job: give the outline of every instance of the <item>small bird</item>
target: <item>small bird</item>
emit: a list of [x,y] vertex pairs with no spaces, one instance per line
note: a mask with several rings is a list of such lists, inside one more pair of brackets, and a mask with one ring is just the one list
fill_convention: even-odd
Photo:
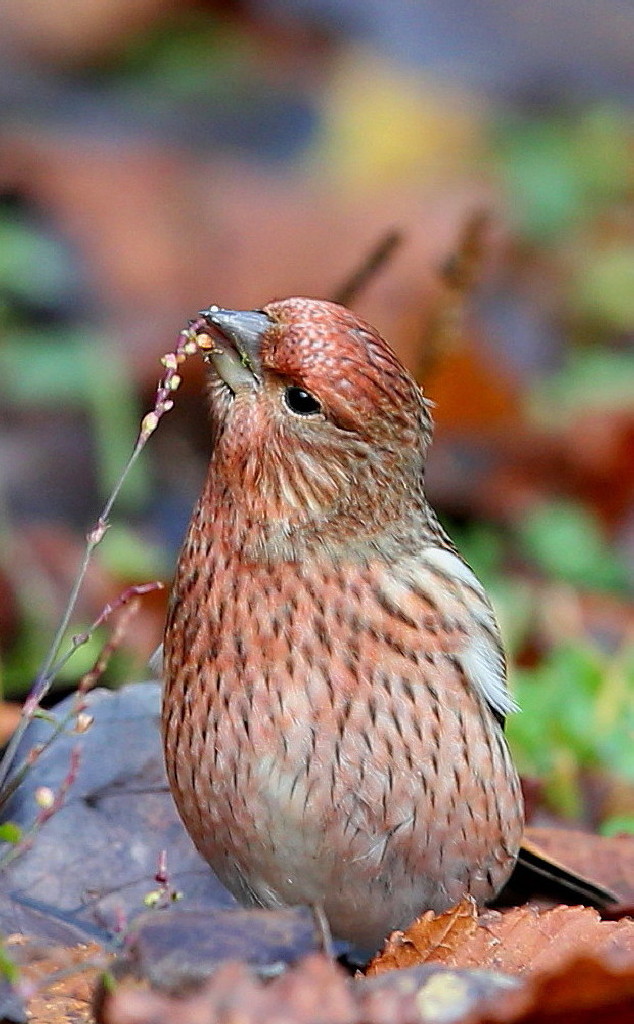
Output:
[[404,927],[425,910],[443,911],[469,893],[480,905],[496,896],[515,866],[523,830],[523,804],[518,778],[503,732],[504,716],[515,708],[506,686],[506,661],[495,616],[483,587],[438,522],[425,494],[424,468],[432,430],[429,402],[378,331],[341,305],[305,298],[288,298],[251,312],[211,308],[200,313],[199,344],[208,360],[212,442],[209,471],[178,561],[165,632],[162,726],[167,773],[179,813],[196,846],[228,889],[243,903],[266,907],[306,904],[323,910],[334,936],[374,950],[391,930]]

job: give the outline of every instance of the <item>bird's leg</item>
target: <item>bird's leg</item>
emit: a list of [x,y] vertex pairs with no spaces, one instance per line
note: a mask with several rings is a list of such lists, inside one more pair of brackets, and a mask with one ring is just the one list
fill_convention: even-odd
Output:
[[316,925],[322,948],[322,951],[329,960],[336,960],[332,936],[331,929],[322,904],[318,903],[312,903],[310,907]]

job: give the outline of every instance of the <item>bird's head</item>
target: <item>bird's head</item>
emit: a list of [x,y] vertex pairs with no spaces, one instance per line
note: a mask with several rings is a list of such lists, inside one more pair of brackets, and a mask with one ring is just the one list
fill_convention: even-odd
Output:
[[278,536],[320,531],[327,522],[331,532],[379,532],[386,518],[397,519],[410,506],[424,501],[422,487],[424,460],[431,433],[431,418],[420,388],[376,330],[347,309],[331,302],[291,297],[255,311],[235,311],[211,307],[200,314],[205,327],[196,327],[210,368],[209,383],[213,437],[213,451],[208,484],[210,497],[224,495],[234,510],[232,514],[267,525],[269,534]]

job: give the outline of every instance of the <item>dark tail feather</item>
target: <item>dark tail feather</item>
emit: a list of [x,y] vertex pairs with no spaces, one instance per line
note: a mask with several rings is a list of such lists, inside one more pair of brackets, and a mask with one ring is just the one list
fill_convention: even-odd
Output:
[[568,868],[552,858],[536,844],[525,838],[522,844],[515,869],[509,881],[496,900],[500,905],[511,905],[531,898],[546,897],[562,902],[576,901],[605,911],[619,902],[618,896],[606,888]]

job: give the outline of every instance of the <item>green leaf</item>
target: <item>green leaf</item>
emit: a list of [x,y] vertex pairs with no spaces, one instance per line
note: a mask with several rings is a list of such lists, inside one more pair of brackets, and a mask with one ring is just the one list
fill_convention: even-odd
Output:
[[564,367],[557,373],[551,375],[534,387],[529,398],[529,410],[532,417],[538,424],[558,426],[588,411],[599,410],[631,410],[634,388],[634,359],[631,354],[624,352],[611,352],[604,348],[598,348],[571,352]]
[[579,809],[581,797],[580,781],[583,770],[599,765],[625,779],[634,779],[634,654],[625,650],[609,658],[597,649],[579,644],[564,645],[550,652],[545,660],[535,668],[517,670],[511,683],[522,711],[507,719],[507,735],[521,772],[543,778],[551,804],[563,813],[575,814]]
[[602,535],[596,520],[587,509],[572,502],[557,501],[546,502],[530,511],[517,528],[518,539],[523,552],[547,575],[578,585],[601,589],[626,590],[628,584],[626,567],[618,558]]
[[124,579],[149,580],[160,578],[169,573],[169,568],[164,550],[146,540],[136,531],[120,523],[113,523],[108,530],[100,551],[101,560],[108,570]]
[[511,195],[513,209],[525,234],[541,239],[549,239],[575,222],[583,202],[583,186],[579,176],[577,162],[570,146],[570,128],[562,121],[524,120],[517,121],[503,129],[500,166],[501,175]]
[[71,275],[71,265],[68,253],[59,243],[16,217],[5,214],[0,216],[0,290],[27,302],[55,301],[68,287]]
[[18,967],[10,957],[0,942],[0,976],[3,976],[10,984],[15,985],[19,980],[20,975]]
[[621,834],[629,834],[634,835],[634,815],[628,815],[615,815],[610,817],[603,822],[600,827],[600,833],[605,836],[615,836]]
[[504,555],[504,542],[499,531],[487,524],[479,522],[472,523],[465,527],[460,526],[441,517],[441,521],[456,544],[461,554],[481,580],[486,583],[499,574],[501,569]]
[[631,179],[631,119],[628,111],[615,105],[602,103],[582,111],[580,119],[574,127],[571,140],[577,159],[578,174],[583,183],[589,200],[603,200],[612,204],[627,193]]
[[591,252],[588,256],[584,267],[577,278],[574,299],[576,306],[586,315],[603,322],[610,328],[620,331],[630,331],[634,329],[634,247],[622,246]]
[[11,822],[6,822],[0,825],[0,842],[15,844],[19,843],[22,838],[22,828]]

